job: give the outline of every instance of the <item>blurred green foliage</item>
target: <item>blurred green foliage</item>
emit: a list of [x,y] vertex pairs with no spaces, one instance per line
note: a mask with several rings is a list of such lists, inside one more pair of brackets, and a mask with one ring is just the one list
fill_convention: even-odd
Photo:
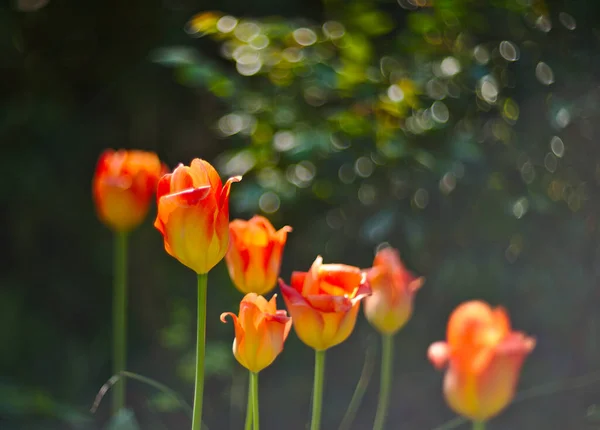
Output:
[[[538,344],[525,366],[521,388],[583,375],[599,369],[600,249],[598,245],[600,158],[597,146],[600,103],[597,78],[600,5],[593,2],[525,0],[449,0],[246,2],[230,0],[208,5],[190,0],[118,3],[16,0],[0,8],[0,52],[2,56],[0,118],[4,187],[0,188],[3,257],[0,262],[0,425],[1,429],[105,428],[110,425],[106,406],[93,417],[87,412],[99,387],[110,377],[110,340],[111,236],[94,216],[89,187],[95,161],[103,147],[138,147],[154,150],[171,166],[198,156],[214,161],[222,175],[245,174],[232,191],[233,217],[267,214],[276,226],[292,225],[281,274],[307,269],[315,257],[369,267],[376,246],[385,241],[399,248],[408,266],[428,279],[417,297],[415,317],[397,337],[397,359],[390,422],[407,429],[434,428],[452,417],[441,396],[441,378],[424,359],[428,344],[443,337],[448,313],[461,301],[478,297],[509,308],[515,327],[537,336]],[[151,217],[131,238],[131,321],[129,370],[150,376],[190,397],[194,335],[194,275],[164,253],[159,235],[151,228]],[[229,353],[232,328],[217,321],[220,312],[235,309],[240,298],[222,264],[210,275],[206,420],[211,428],[241,428],[245,403],[246,376]],[[312,369],[312,354],[292,336],[283,355],[260,377],[264,428],[302,429],[308,418]],[[516,404],[490,424],[490,428],[583,428],[593,425],[600,389],[593,384],[567,392],[551,393]],[[329,352],[324,428],[337,428],[359,377],[371,329],[361,319],[351,340]],[[186,428],[188,420],[165,395],[130,382],[128,402],[141,429]],[[375,408],[377,383],[372,382],[353,428],[370,429]]]

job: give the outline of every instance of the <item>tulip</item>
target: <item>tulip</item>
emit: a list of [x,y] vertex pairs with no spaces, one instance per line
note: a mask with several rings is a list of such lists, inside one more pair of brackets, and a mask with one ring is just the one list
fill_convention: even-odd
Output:
[[288,225],[276,231],[268,220],[261,216],[255,216],[248,221],[240,220],[233,220],[229,225],[230,237],[230,247],[225,257],[230,276],[237,289],[244,293],[250,293],[265,294],[275,287],[279,273],[282,255],[288,232],[292,230]]
[[364,312],[369,323],[381,333],[390,335],[394,334],[404,326],[411,316],[412,312],[414,295],[424,282],[422,277],[417,278],[405,268],[400,258],[398,251],[392,248],[384,248],[376,254],[372,268],[368,272],[368,279],[373,294],[365,299]]
[[165,251],[199,274],[207,274],[225,255],[229,242],[229,196],[231,183],[241,181],[241,176],[230,178],[224,185],[215,169],[206,160],[194,159],[189,167],[181,164],[170,174],[165,175],[159,180],[157,192],[158,212],[154,225],[163,234]]
[[444,394],[449,405],[455,412],[472,420],[482,428],[484,422],[500,413],[513,399],[521,368],[525,359],[535,346],[535,340],[520,332],[512,331],[509,318],[505,310],[500,307],[492,309],[488,304],[480,301],[469,301],[457,307],[450,316],[447,329],[447,342],[436,342],[429,347],[428,356],[433,365],[439,369],[447,367],[444,382]]
[[206,161],[194,158],[189,167],[181,164],[170,174],[165,175],[159,180],[157,190],[158,212],[154,225],[163,234],[165,251],[198,274],[198,295],[196,367],[192,430],[200,430],[202,425],[202,415],[205,349],[207,273],[225,256],[229,241],[229,196],[231,183],[240,181],[241,177],[230,178],[224,185],[215,169]]
[[365,315],[370,324],[381,333],[382,347],[379,400],[373,430],[382,430],[384,426],[389,404],[390,389],[393,376],[393,336],[406,324],[412,313],[414,295],[424,282],[424,277],[417,278],[405,268],[396,249],[386,247],[377,252],[372,268],[368,272],[368,279],[373,294],[365,299],[364,308]]
[[[162,164],[155,153],[136,150],[105,150],[99,158],[92,183],[92,192],[98,216],[114,233],[113,323],[113,373],[118,374],[126,369],[126,316],[127,294],[127,234],[142,222],[148,212],[149,206],[156,189],[159,177],[167,171],[166,166]],[[113,415],[117,413],[125,404],[125,381],[117,381],[113,391]]]
[[293,272],[291,279],[291,286],[287,286],[281,279],[279,281],[284,300],[293,320],[293,326],[300,340],[315,350],[315,368],[311,430],[318,430],[320,426],[325,357],[325,350],[346,340],[354,329],[361,299],[371,294],[365,274],[359,268],[341,264],[322,264],[322,259],[319,255],[308,272]]
[[250,374],[249,399],[246,423],[246,429],[252,423],[255,430],[259,428],[258,395],[258,372],[270,365],[281,352],[292,325],[292,320],[287,315],[286,310],[276,310],[276,294],[268,301],[263,297],[254,293],[249,293],[241,301],[238,317],[232,312],[221,313],[221,322],[226,322],[226,317],[231,316],[235,326],[235,338],[233,344],[233,353],[238,362],[249,370]]
[[252,372],[259,372],[271,364],[281,352],[292,325],[292,319],[288,317],[286,310],[276,310],[276,294],[268,301],[262,296],[250,292],[241,300],[239,315],[229,312],[221,314],[221,321],[226,323],[226,317],[230,316],[233,320],[235,327],[235,338],[233,344],[233,354],[239,363]]
[[97,163],[96,169],[92,184],[94,200],[99,218],[112,230],[120,232],[127,232],[138,226],[146,216],[160,176],[168,171],[155,153],[136,150],[118,150],[120,151],[106,150],[101,155]]
[[298,336],[305,344],[318,351],[325,350],[346,340],[352,332],[354,328],[361,299],[369,295],[371,291],[367,283],[366,276],[359,268],[341,264],[322,264],[322,257],[318,256],[308,272],[293,272],[291,279],[291,286],[287,286],[280,278],[280,287],[287,307],[294,321],[294,328]]

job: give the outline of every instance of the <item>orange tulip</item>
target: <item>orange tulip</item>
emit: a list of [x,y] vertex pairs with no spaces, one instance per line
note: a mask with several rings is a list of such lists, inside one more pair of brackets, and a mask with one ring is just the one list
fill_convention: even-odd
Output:
[[319,255],[308,272],[293,272],[291,279],[291,286],[287,286],[281,279],[279,281],[285,303],[294,321],[294,328],[299,338],[307,345],[318,351],[323,351],[346,340],[352,332],[354,328],[361,299],[369,295],[371,291],[366,279],[366,274],[356,267],[340,264],[322,264],[322,259]]
[[276,294],[268,301],[263,297],[254,293],[249,293],[242,300],[240,304],[239,317],[230,312],[222,313],[220,317],[222,322],[226,322],[226,317],[231,316],[235,326],[235,338],[233,344],[233,353],[238,362],[252,372],[258,372],[270,365],[281,352],[292,325],[292,319],[288,317],[286,310],[276,310]]
[[276,232],[268,220],[261,216],[255,216],[248,221],[240,220],[233,220],[229,226],[231,242],[229,249],[225,257],[230,276],[236,287],[243,293],[254,292],[258,294],[265,294],[274,288],[278,278],[283,250],[286,241],[287,235],[292,229],[288,225]]
[[170,174],[163,176],[159,181],[157,190],[158,212],[154,225],[163,234],[165,250],[183,264],[200,274],[208,273],[224,256],[227,250],[229,241],[229,196],[231,183],[241,181],[241,176],[230,178],[224,185],[215,169],[206,160],[194,159],[189,167],[181,164]]
[[470,301],[457,307],[450,317],[447,329],[447,342],[437,342],[431,345],[428,351],[429,360],[438,368],[448,367],[444,381],[444,391],[447,402],[454,411],[474,421],[484,421],[500,413],[513,399],[521,368],[525,358],[534,348],[536,341],[520,332],[512,331],[507,313],[502,307],[493,309],[487,304],[480,301]]
[[98,160],[92,184],[93,195],[98,215],[101,220],[113,230],[125,232],[131,230],[139,225],[147,214],[151,200],[156,190],[158,180],[160,176],[167,172],[166,166],[162,164],[155,153],[136,150],[123,150],[115,151],[110,149],[103,152]]
[[385,248],[376,253],[372,268],[368,272],[368,279],[373,294],[365,299],[364,312],[367,319],[377,330],[384,334],[393,334],[402,328],[411,317],[413,305],[413,297],[425,280],[421,277],[417,278],[405,268],[400,258],[398,251],[392,248]]

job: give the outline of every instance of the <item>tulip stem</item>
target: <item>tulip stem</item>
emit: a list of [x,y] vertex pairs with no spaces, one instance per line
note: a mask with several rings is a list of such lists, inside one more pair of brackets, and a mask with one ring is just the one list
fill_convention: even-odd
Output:
[[258,382],[258,372],[250,372],[250,382],[252,405],[252,414],[253,430],[259,430],[259,405]]
[[473,421],[473,430],[485,430],[485,422],[481,421]]
[[[127,322],[126,318],[127,296],[127,232],[115,232],[114,237],[114,275],[113,298],[113,375],[117,375],[124,371],[126,366],[126,338]],[[125,380],[120,380],[115,384],[112,399],[113,416],[115,415],[125,406]]]
[[315,350],[315,357],[314,381],[313,390],[312,416],[311,425],[311,430],[320,430],[322,402],[324,381],[325,359],[325,350]]
[[204,378],[205,345],[206,317],[207,285],[207,274],[198,274],[198,304],[197,329],[196,364],[195,385],[193,411],[192,426],[192,430],[200,430],[202,425],[202,410],[203,400]]
[[378,404],[373,430],[383,430],[388,410],[393,372],[393,342],[394,336],[391,334],[382,334],[382,350],[380,376],[380,388]]
[[245,430],[252,430],[253,421],[252,420],[252,405],[253,407],[252,398],[252,381],[251,372],[249,372],[248,388],[247,399],[246,420],[245,421]]

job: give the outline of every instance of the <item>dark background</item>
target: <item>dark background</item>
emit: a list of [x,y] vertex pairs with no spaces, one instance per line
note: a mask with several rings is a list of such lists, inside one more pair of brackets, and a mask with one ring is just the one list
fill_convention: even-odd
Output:
[[[292,225],[281,273],[286,280],[292,270],[306,270],[319,253],[327,261],[370,266],[376,246],[385,241],[400,249],[407,266],[428,280],[417,296],[414,317],[396,338],[395,371],[388,428],[433,429],[454,417],[441,395],[441,378],[424,357],[429,343],[444,338],[447,315],[462,301],[477,298],[508,307],[514,327],[537,337],[537,347],[525,364],[519,389],[539,388],[532,397],[514,404],[488,425],[492,429],[592,429],[600,426],[594,405],[599,402],[600,342],[599,156],[599,3],[592,1],[503,0],[355,1],[178,1],[16,0],[0,5],[0,141],[2,145],[0,203],[0,427],[4,429],[106,429],[110,409],[106,400],[94,416],[87,412],[99,388],[110,376],[112,235],[95,217],[90,190],[96,159],[105,147],[155,150],[171,168],[199,156],[215,163],[223,175],[245,173],[244,181],[232,187],[232,218],[264,212],[277,227]],[[164,253],[161,236],[153,227],[154,207],[145,223],[130,236],[129,370],[162,381],[191,401],[195,320],[195,274]],[[303,58],[283,71],[265,66],[253,76],[241,76],[221,50],[234,36],[215,33],[195,39],[184,31],[193,14],[217,9],[244,19],[256,19],[276,50],[295,45],[290,35],[296,27],[318,28],[323,21],[338,20],[346,29],[342,44],[323,43],[327,56],[307,47]],[[209,276],[208,339],[205,420],[211,429],[242,428],[247,375],[230,354],[233,327],[217,321],[221,312],[236,309],[241,296],[231,285],[222,263]],[[292,333],[282,356],[261,374],[261,419],[264,429],[303,429],[309,419],[313,355]],[[377,345],[377,337],[361,316],[352,338],[328,352],[323,429],[338,428],[362,368],[366,350]],[[142,429],[187,428],[190,421],[168,397],[136,381],[128,381],[128,401]],[[378,373],[377,365],[353,429],[371,429],[377,399]],[[403,79],[404,99],[390,107],[387,88]],[[433,101],[446,103],[448,121],[431,122]],[[460,72],[440,75],[440,64],[450,56],[460,62]],[[278,148],[279,131],[295,134],[293,150]],[[229,114],[250,123],[244,130],[228,130]],[[518,47],[518,58],[509,58],[503,40]],[[490,76],[497,97],[481,84]],[[540,60],[552,69],[551,81]],[[483,48],[490,61],[480,60]]]

